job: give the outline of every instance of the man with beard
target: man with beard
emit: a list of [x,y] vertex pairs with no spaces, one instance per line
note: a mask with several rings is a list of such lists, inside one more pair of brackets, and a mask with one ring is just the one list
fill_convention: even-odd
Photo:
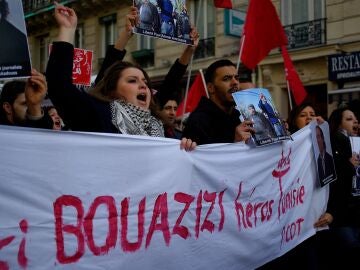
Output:
[[248,141],[254,131],[251,121],[247,120],[241,123],[239,119],[239,113],[235,108],[235,103],[233,99],[232,93],[241,90],[239,79],[235,64],[229,60],[223,59],[214,62],[206,69],[205,78],[209,95],[209,99],[203,96],[196,109],[190,115],[186,123],[183,133],[183,137],[190,138],[199,144],[220,143],[227,143],[243,141]]
[[7,125],[36,127],[43,128],[52,128],[52,119],[42,111],[41,105],[47,91],[47,86],[45,76],[35,70],[32,70],[32,76],[27,81],[17,80],[7,82],[3,87],[0,97],[0,124]]

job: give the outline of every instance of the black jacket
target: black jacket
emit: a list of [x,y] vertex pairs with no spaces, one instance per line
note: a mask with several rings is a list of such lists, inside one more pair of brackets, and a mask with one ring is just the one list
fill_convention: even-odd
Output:
[[190,115],[186,122],[182,137],[186,137],[191,139],[199,144],[222,143],[232,143],[234,142],[236,126],[240,124],[239,113],[235,108],[230,115],[221,110],[218,106],[209,99],[205,97],[202,97],[197,107]]
[[324,180],[328,177],[332,175],[335,177],[335,173],[333,157],[327,152],[325,150],[324,159],[324,165],[322,159],[321,155],[320,153],[317,159],[318,170],[318,174],[320,179],[320,181]]
[[352,196],[352,180],[355,173],[355,168],[349,160],[352,155],[351,143],[349,138],[339,131],[334,134],[331,134],[331,143],[337,176],[337,180],[331,183],[330,184],[330,193],[327,212],[331,213],[333,215],[334,219],[332,226],[360,226],[360,196]]
[[[74,48],[70,43],[64,42],[54,42],[48,63],[46,75],[48,83],[49,92],[49,96],[65,123],[71,130],[78,131],[86,131],[112,133],[118,133],[118,131],[112,123],[111,118],[110,103],[102,101],[84,92],[79,90],[76,86],[72,84],[72,69]],[[163,85],[156,95],[160,99],[165,99],[173,91],[177,90],[176,86],[181,79],[186,70],[186,66],[181,65],[177,60],[165,78]],[[121,61],[127,51],[120,51],[112,47],[108,50],[102,67],[96,80],[97,83],[103,76],[106,69],[117,61]]]

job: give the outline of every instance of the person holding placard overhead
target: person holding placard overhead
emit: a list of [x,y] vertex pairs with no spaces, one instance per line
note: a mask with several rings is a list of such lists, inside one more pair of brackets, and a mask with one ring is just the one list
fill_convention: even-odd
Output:
[[[153,99],[151,90],[151,82],[149,76],[141,67],[127,62],[117,61],[104,72],[104,76],[97,84],[92,95],[84,92],[80,92],[72,82],[72,70],[73,54],[74,48],[72,44],[77,24],[77,17],[75,11],[72,9],[56,3],[55,12],[55,18],[59,26],[59,34],[56,42],[54,42],[50,56],[46,74],[49,86],[49,96],[55,106],[59,109],[65,122],[72,130],[113,133],[159,137],[164,137],[164,130],[161,121],[154,116],[152,111]],[[188,151],[195,149],[196,143],[184,137],[180,143],[180,148]]]

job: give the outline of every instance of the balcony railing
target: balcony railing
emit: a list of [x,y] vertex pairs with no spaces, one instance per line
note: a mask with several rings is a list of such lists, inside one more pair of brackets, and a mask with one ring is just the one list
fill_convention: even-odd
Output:
[[[25,16],[29,16],[29,15],[37,12],[42,10],[47,11],[45,10],[49,9],[53,8],[54,4],[54,1],[52,0],[22,0]],[[68,4],[68,3],[76,1],[77,0],[66,0],[62,1],[58,1],[59,3],[64,4]]]
[[194,59],[207,58],[205,57],[214,56],[215,54],[215,39],[213,36],[212,38],[202,39],[200,40],[197,48],[194,54]]
[[288,48],[291,49],[307,47],[317,45],[326,44],[326,19],[320,19],[286,26],[284,28],[288,38]]

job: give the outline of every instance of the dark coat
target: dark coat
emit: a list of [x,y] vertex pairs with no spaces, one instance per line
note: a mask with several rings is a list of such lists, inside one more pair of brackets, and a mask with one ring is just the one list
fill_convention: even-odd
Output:
[[352,196],[352,180],[355,173],[355,168],[349,160],[352,155],[351,143],[349,138],[339,131],[334,134],[331,134],[331,141],[335,165],[337,176],[337,180],[331,183],[330,184],[330,193],[327,212],[331,213],[333,215],[334,219],[332,226],[360,226],[360,196]]
[[[335,174],[334,163],[333,158],[329,153],[325,151],[324,160],[324,165],[323,167],[323,163],[320,153],[317,160],[318,169],[318,173],[320,181],[324,180],[328,177],[332,175],[335,176]],[[325,169],[324,167],[325,165]]]
[[197,107],[190,115],[186,122],[184,131],[182,136],[191,139],[199,144],[222,143],[232,143],[234,142],[236,126],[240,124],[239,116],[239,112],[234,109],[233,113],[229,115],[223,111],[214,103],[209,99],[205,97],[202,97]]
[[[118,131],[112,123],[110,106],[109,102],[102,101],[77,88],[72,82],[72,69],[74,48],[70,43],[64,42],[54,42],[51,54],[49,60],[46,74],[49,90],[49,96],[65,123],[71,130],[78,131],[86,131],[112,133],[118,133]],[[171,91],[177,91],[175,86],[181,79],[186,70],[186,66],[182,65],[176,61],[165,78],[164,86],[158,91],[157,95],[159,99],[166,99],[168,95],[171,95]],[[102,67],[96,80],[97,83],[103,76],[105,70],[115,62],[123,59],[125,55],[126,51],[120,51],[112,47],[110,47],[107,53]]]
[[49,89],[48,93],[51,100],[66,124],[71,130],[78,131],[88,131],[99,132],[116,133],[117,131],[115,127],[111,122],[110,104],[99,100],[80,90],[74,85],[72,83],[72,72],[74,48],[70,43],[64,42],[55,42],[54,41],[47,68],[46,75]]
[[160,33],[161,24],[160,15],[159,15],[157,7],[150,2],[146,3],[140,4],[137,7],[139,11],[140,21],[140,25],[138,26],[142,29],[157,32],[155,33]]

